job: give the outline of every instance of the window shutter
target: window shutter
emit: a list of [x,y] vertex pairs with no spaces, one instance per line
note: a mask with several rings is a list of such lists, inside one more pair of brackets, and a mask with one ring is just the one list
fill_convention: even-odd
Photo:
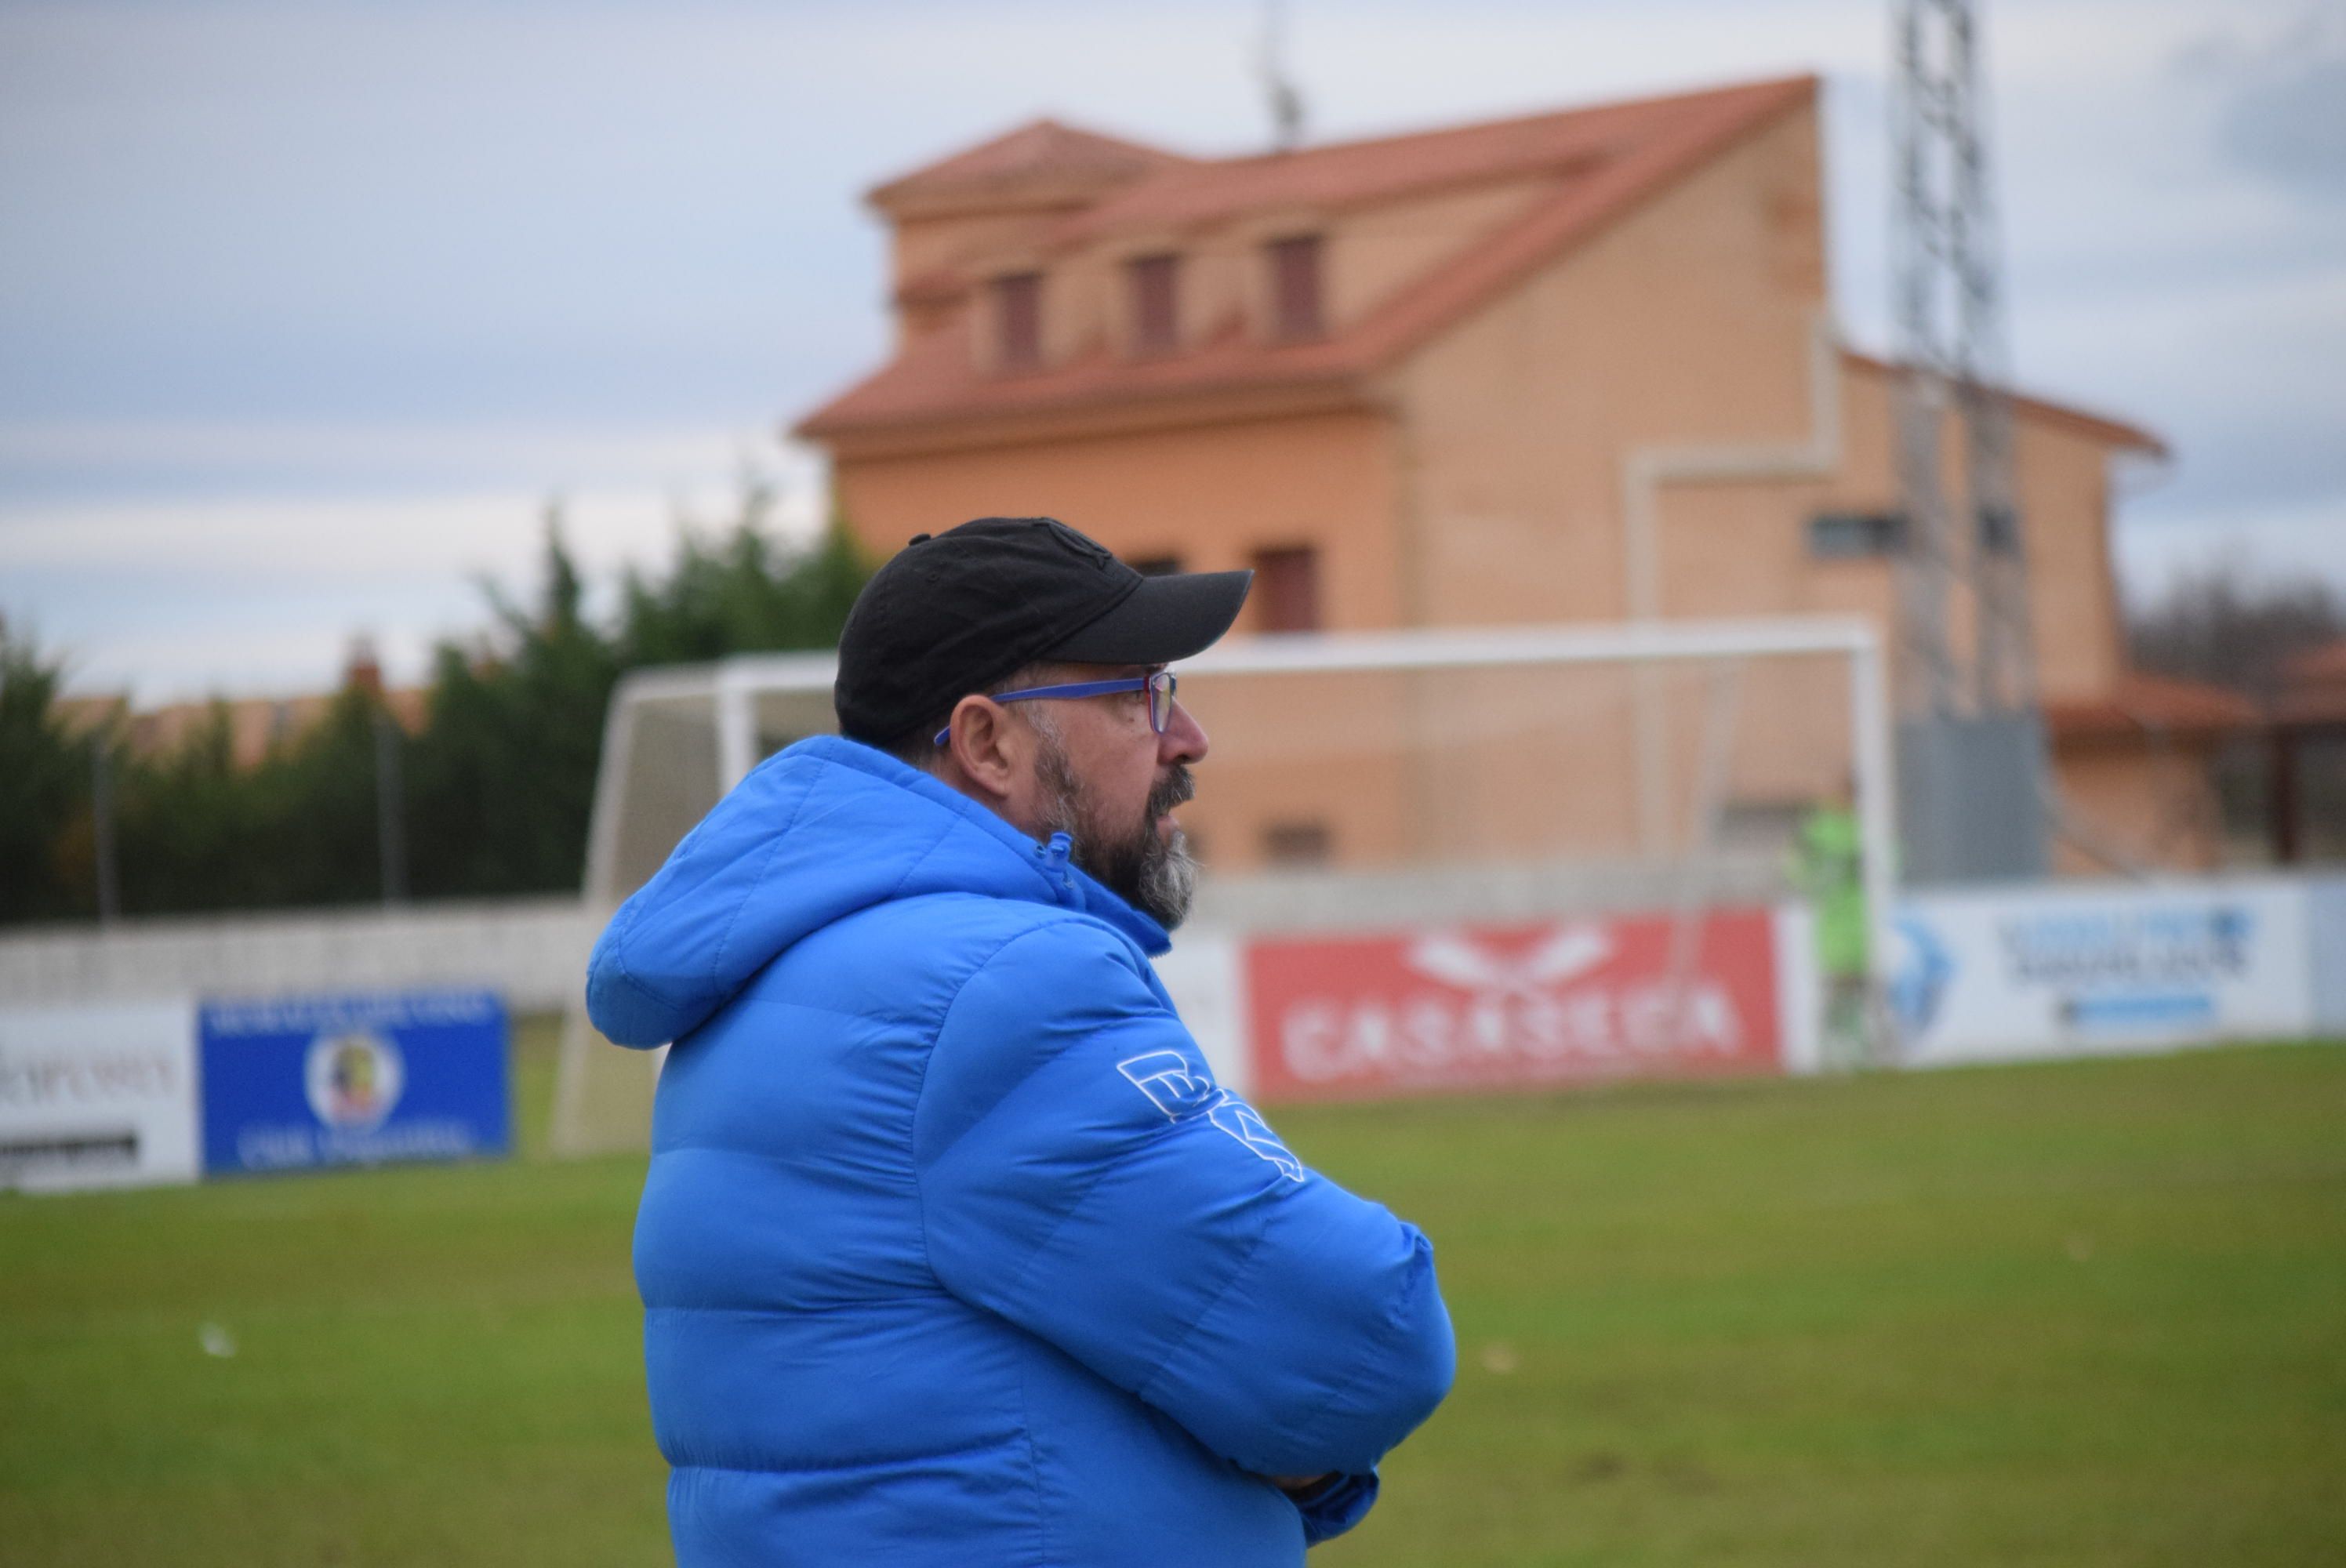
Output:
[[1321,278],[1322,244],[1320,236],[1291,237],[1272,242],[1268,248],[1272,270],[1274,333],[1280,338],[1308,338],[1321,336],[1324,331]]
[[1004,368],[1017,369],[1037,367],[1042,361],[1041,300],[1041,273],[1028,272],[1001,277],[994,282],[999,328],[999,361]]
[[1259,550],[1251,559],[1256,576],[1250,596],[1257,608],[1257,627],[1266,633],[1313,631],[1321,626],[1316,550],[1309,546]]
[[1178,257],[1168,254],[1140,257],[1128,264],[1133,311],[1134,348],[1140,352],[1168,352],[1178,347]]

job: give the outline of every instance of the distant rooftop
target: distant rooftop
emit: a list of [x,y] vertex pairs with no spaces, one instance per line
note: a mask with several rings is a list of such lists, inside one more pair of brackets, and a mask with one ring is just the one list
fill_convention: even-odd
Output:
[[[1512,178],[1548,175],[1553,187],[1521,217],[1327,338],[1274,344],[1233,328],[1180,354],[1140,361],[1105,349],[1029,373],[1003,377],[979,366],[957,334],[933,333],[908,344],[890,364],[809,416],[797,430],[811,438],[1070,407],[1282,388],[1341,386],[1384,365],[1595,233],[1708,158],[1785,112],[1813,102],[1817,78],[1802,76],[1237,158],[1196,159],[1042,119],[879,187],[870,199],[886,212],[981,209],[987,192],[1012,205],[1039,204],[1037,193],[1090,186],[1099,193],[1046,233],[1046,249],[1073,250],[1113,231],[1209,226],[1252,212],[1330,209]],[[968,284],[945,270],[910,281],[905,291],[932,297]]]
[[1176,154],[1074,127],[1046,117],[1025,124],[999,137],[880,185],[868,193],[869,201],[886,211],[923,206],[989,205],[1037,188],[1087,187],[1126,181],[1163,168],[1188,163]]

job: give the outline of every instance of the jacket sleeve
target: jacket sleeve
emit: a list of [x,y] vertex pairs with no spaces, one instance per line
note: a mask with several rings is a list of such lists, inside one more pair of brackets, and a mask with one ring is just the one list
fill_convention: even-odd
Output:
[[1444,1397],[1454,1372],[1454,1344],[1426,1238],[1413,1227],[1302,1166],[1246,1102],[1219,1087],[1178,1016],[1120,941],[1084,921],[1032,930],[999,949],[961,988],[936,1040],[915,1121],[914,1150],[930,1264],[949,1289],[1044,1338],[1101,1376],[1169,1415],[1210,1451],[1261,1475],[1366,1474]]

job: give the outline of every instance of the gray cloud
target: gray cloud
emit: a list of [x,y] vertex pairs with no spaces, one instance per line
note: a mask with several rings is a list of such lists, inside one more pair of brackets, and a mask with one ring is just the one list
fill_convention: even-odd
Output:
[[2178,63],[2182,75],[2213,85],[2218,96],[2214,125],[2217,150],[2230,165],[2290,189],[2326,200],[2346,200],[2346,14],[2327,6],[2307,11],[2276,36],[2253,45],[2227,36],[2212,38],[2191,49]]
[[[317,684],[339,667],[334,593],[396,658],[442,623],[372,594],[381,563],[334,563],[335,540],[370,528],[414,542],[453,617],[475,610],[470,571],[525,571],[547,489],[572,494],[580,545],[598,561],[659,548],[673,494],[724,497],[742,454],[773,465],[779,424],[872,365],[887,342],[880,230],[855,200],[860,188],[1043,111],[1199,153],[1260,145],[1256,0],[909,0],[883,8],[835,0],[332,3],[0,0],[0,606],[42,618],[109,677]],[[2346,498],[2333,366],[2346,361],[2346,203],[2338,199],[2346,29],[2294,0],[2034,0],[1991,8],[1995,156],[2016,371],[2025,385],[2152,426],[2178,453],[2161,487],[2119,509],[2176,551],[2265,518],[2270,553],[2338,573],[2339,554],[2310,543]],[[1292,39],[1316,136],[1367,134],[1780,71],[1823,70],[1836,301],[1861,344],[1887,346],[1885,9],[1878,0],[1298,0]],[[241,600],[201,624],[161,618],[124,575],[178,535],[238,542],[237,571],[272,566],[283,601]],[[236,642],[233,631],[276,616],[304,636]]]

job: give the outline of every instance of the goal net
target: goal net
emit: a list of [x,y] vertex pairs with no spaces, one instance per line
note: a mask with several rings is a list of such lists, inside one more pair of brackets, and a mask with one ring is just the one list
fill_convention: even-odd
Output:
[[[1853,832],[1872,921],[1887,908],[1892,828],[1882,658],[1872,629],[1851,619],[1750,621],[1235,637],[1179,667],[1181,700],[1212,738],[1183,821],[1204,869],[1195,912],[1161,971],[1219,1072],[1270,1096],[1549,1082],[1642,1070],[1731,1069],[1794,1056],[1813,978],[1800,920],[1805,827],[1828,811]],[[586,897],[606,912],[650,878],[685,832],[764,755],[832,727],[830,655],[759,657],[630,674],[613,697],[590,835]],[[564,1027],[554,1135],[566,1152],[642,1145],[658,1060],[608,1046],[576,1007]],[[1776,1007],[1763,1028],[1735,1011]]]

